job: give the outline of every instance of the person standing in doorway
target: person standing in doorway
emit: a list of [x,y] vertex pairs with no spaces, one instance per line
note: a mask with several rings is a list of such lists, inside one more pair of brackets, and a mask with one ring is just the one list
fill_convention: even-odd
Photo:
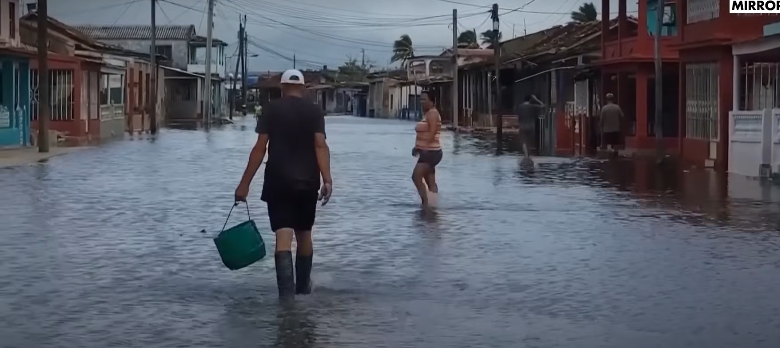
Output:
[[[246,169],[235,192],[235,201],[246,201],[250,185],[268,150],[269,157],[265,170],[261,199],[266,202],[271,228],[276,234],[275,262],[279,294],[281,299],[292,299],[297,294],[310,294],[312,289],[310,277],[313,255],[312,232],[318,199],[322,201],[323,206],[329,202],[332,190],[332,181],[330,169],[330,153],[326,140],[324,115],[317,105],[303,98],[305,87],[302,73],[297,70],[286,70],[281,77],[282,98],[269,102],[255,129],[258,134],[257,142],[251,152]],[[291,248],[294,236],[297,242],[296,260],[294,266]]]
[[602,148],[605,144],[607,149],[613,154],[617,153],[617,147],[621,142],[621,128],[624,115],[620,106],[614,103],[614,96],[612,93],[608,93],[605,98],[606,104],[601,108],[599,123],[602,136]]
[[440,138],[441,130],[441,115],[435,107],[434,94],[428,91],[424,91],[421,95],[420,100],[424,115],[424,119],[415,125],[416,137],[415,146],[412,151],[413,156],[418,157],[418,161],[414,168],[412,176],[412,180],[419,193],[423,209],[428,209],[436,205],[438,190],[435,174],[435,169],[442,159],[443,155]]

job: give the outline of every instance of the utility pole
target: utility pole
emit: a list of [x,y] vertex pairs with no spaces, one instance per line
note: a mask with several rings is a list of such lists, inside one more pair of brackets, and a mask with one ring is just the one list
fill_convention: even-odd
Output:
[[212,59],[213,32],[214,0],[208,0],[207,27],[206,50],[205,79],[206,77],[204,96],[205,94],[204,126],[209,127],[211,123],[212,105],[212,101],[213,97],[211,85],[212,79],[211,69]]
[[49,153],[49,133],[50,111],[50,95],[48,60],[48,9],[47,0],[37,0],[37,12],[38,40],[37,44],[38,62],[38,83],[39,87],[38,104],[38,142],[39,152],[44,153]]
[[296,56],[294,53],[293,60],[293,68],[296,69]]
[[502,101],[500,79],[500,58],[501,54],[500,49],[499,35],[500,31],[499,18],[499,14],[498,12],[499,8],[497,4],[493,4],[491,14],[493,26],[493,41],[494,57],[495,71],[494,76],[496,83],[496,111],[497,115],[496,134],[497,147],[496,150],[497,154],[501,153],[502,140],[503,136],[503,119],[501,110],[502,108]]
[[654,126],[656,142],[657,158],[657,164],[661,164],[664,159],[663,128],[662,111],[663,103],[662,92],[663,94],[662,81],[663,69],[660,48],[660,42],[663,26],[663,20],[665,9],[664,1],[657,1],[656,17],[656,34],[654,40],[655,85],[655,99]]
[[247,114],[247,93],[248,85],[247,87],[248,78],[247,69],[248,47],[248,35],[246,32],[246,14],[243,18],[242,33],[242,38],[241,36],[242,44],[242,56],[241,60],[242,68],[242,102],[244,106],[243,109],[243,115],[246,116]]
[[365,68],[365,49],[361,49],[362,54],[361,67]]
[[157,73],[158,71],[156,57],[156,10],[157,0],[151,0],[151,36],[150,65],[152,70],[150,75],[151,79],[150,88],[151,86],[150,97],[150,131],[153,135],[158,133],[157,108],[157,84],[158,78]]
[[236,88],[237,81],[239,74],[239,69],[241,61],[243,57],[244,31],[243,24],[241,21],[241,16],[239,15],[240,22],[240,26],[238,34],[239,42],[239,46],[238,51],[236,57],[236,63],[235,72],[232,79],[232,86],[229,94],[230,100],[230,114],[229,112],[230,119],[232,119],[237,95]]
[[452,85],[452,110],[453,126],[456,132],[458,131],[459,101],[458,102],[459,93],[458,60],[458,51],[457,42],[458,36],[457,13],[457,9],[453,9],[452,16],[452,56],[453,60],[452,71],[452,76],[453,80]]

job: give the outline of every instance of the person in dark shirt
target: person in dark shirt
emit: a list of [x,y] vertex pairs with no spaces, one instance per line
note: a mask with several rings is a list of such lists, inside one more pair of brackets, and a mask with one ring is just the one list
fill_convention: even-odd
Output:
[[[310,294],[312,289],[310,277],[313,252],[311,233],[315,218],[317,201],[321,199],[323,207],[329,201],[332,190],[329,147],[326,142],[324,116],[319,107],[303,98],[305,87],[302,73],[297,70],[286,70],[281,77],[282,98],[269,102],[258,122],[256,130],[258,136],[257,141],[251,152],[245,172],[235,192],[235,201],[246,201],[250,185],[268,150],[269,155],[265,170],[261,199],[266,202],[271,227],[276,235],[275,261],[279,294],[281,299],[292,299],[297,294]],[[294,268],[291,249],[293,236],[298,243]]]
[[520,149],[522,149],[524,156],[520,163],[521,167],[525,169],[532,169],[535,165],[528,151],[527,143],[530,141],[535,140],[535,126],[540,116],[543,115],[544,109],[547,106],[533,94],[529,94],[524,98],[524,102],[518,106],[518,123],[519,127],[518,136],[518,142]]

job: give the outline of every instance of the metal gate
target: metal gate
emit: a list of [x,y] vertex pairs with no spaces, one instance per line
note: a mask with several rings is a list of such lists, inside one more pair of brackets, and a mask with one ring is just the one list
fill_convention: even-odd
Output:
[[537,139],[538,156],[555,156],[555,137],[554,139],[555,131],[555,121],[554,123],[555,107],[544,108],[544,112],[539,117],[537,121],[536,132],[538,134]]

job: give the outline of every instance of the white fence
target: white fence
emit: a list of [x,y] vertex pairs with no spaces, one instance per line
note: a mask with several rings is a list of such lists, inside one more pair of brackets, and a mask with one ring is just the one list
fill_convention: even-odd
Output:
[[770,164],[771,157],[772,127],[772,109],[750,111],[733,111],[729,113],[729,141],[728,172],[751,177],[759,177],[769,175],[761,169]]

